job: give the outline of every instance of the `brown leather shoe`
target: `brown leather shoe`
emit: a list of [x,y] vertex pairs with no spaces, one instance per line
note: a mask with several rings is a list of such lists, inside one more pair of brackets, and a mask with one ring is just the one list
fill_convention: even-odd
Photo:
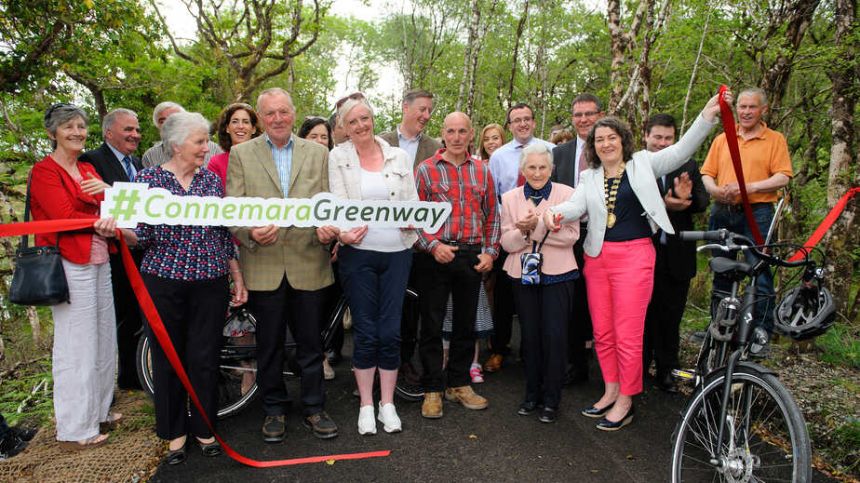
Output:
[[441,418],[443,414],[442,392],[425,392],[422,406],[421,413],[424,418],[435,419]]
[[483,370],[490,373],[499,371],[502,365],[504,357],[500,354],[492,354],[487,361],[483,364]]
[[445,398],[450,401],[454,402],[458,402],[468,409],[477,410],[485,409],[488,405],[487,399],[476,394],[473,390],[471,386],[460,386],[462,387],[448,388],[445,392]]

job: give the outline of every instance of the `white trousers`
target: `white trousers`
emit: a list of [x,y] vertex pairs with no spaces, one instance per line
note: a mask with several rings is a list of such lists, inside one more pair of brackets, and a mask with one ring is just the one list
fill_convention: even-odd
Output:
[[116,362],[116,332],[110,269],[109,263],[94,265],[78,265],[63,259],[63,264],[70,291],[70,303],[62,303],[52,306],[54,326],[53,362],[54,404],[58,441],[79,441],[99,435],[99,423],[107,420],[113,396]]

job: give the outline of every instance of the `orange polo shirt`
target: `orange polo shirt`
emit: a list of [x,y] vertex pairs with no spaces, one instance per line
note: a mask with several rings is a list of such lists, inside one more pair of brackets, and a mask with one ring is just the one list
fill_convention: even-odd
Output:
[[[767,179],[777,173],[781,173],[793,178],[793,171],[786,141],[782,134],[770,129],[762,122],[764,128],[759,135],[753,138],[746,140],[736,132],[745,182],[749,183]],[[701,174],[713,177],[718,187],[737,182],[725,133],[722,133],[714,139],[701,170]],[[750,203],[775,202],[778,198],[778,191],[769,193],[753,193],[749,195]]]

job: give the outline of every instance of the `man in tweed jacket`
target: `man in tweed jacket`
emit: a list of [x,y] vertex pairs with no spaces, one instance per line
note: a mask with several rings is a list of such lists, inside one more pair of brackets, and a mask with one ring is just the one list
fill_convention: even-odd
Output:
[[[262,430],[264,441],[271,443],[283,442],[285,416],[288,400],[282,374],[284,355],[285,330],[287,323],[297,344],[296,361],[301,368],[301,398],[305,425],[319,438],[330,438],[337,435],[337,426],[324,411],[325,395],[323,384],[323,349],[320,335],[323,318],[324,288],[334,283],[326,245],[337,235],[337,230],[330,228],[269,227],[238,227],[230,229],[239,241],[243,273],[249,293],[249,307],[257,320],[256,335],[258,350],[257,382],[262,395],[265,418]],[[309,198],[318,193],[328,191],[328,152],[324,147],[292,135],[295,111],[290,95],[282,89],[272,88],[262,92],[257,99],[257,112],[265,130],[264,135],[233,147],[229,158],[226,193],[232,197],[289,198]]]

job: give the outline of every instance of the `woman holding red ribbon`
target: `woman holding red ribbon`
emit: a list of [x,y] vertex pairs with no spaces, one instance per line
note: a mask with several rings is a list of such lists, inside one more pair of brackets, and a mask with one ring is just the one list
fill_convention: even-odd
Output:
[[[89,230],[59,234],[49,233],[36,236],[36,246],[58,245],[70,294],[70,302],[51,306],[54,323],[54,340],[53,353],[54,405],[58,440],[64,449],[77,450],[99,446],[108,439],[108,434],[100,432],[100,423],[115,423],[122,415],[109,412],[114,386],[116,341],[115,322],[107,241],[102,237]],[[83,150],[87,134],[87,114],[72,104],[59,103],[52,106],[45,112],[44,123],[54,151],[33,166],[30,182],[32,219],[37,220],[53,220],[77,218],[92,218],[98,230],[106,223],[97,221],[100,203],[107,187],[91,164],[77,161]]]
[[[225,227],[214,226],[162,225],[141,224],[133,231],[123,230],[124,237],[131,244],[138,244],[145,250],[140,269],[143,280],[210,422],[216,422],[218,361],[228,300],[238,306],[248,299],[231,234]],[[150,188],[162,188],[177,196],[224,196],[224,189],[218,176],[202,167],[208,151],[209,122],[199,113],[178,113],[171,115],[162,127],[162,139],[170,160],[163,164],[145,169],[136,177],[136,181],[149,184]],[[188,433],[194,435],[205,457],[219,456],[222,450],[200,413],[193,406],[189,417],[186,392],[161,347],[155,344],[152,351],[155,389],[156,431],[159,437],[169,440],[168,464],[180,464],[186,460],[185,446]],[[230,301],[230,280],[234,286]],[[156,339],[149,328],[151,341]]]
[[[585,148],[590,168],[582,172],[580,183],[570,200],[546,210],[543,223],[550,229],[559,229],[561,223],[572,222],[587,214],[589,218],[589,229],[584,242],[584,249],[587,261],[584,269],[597,353],[605,385],[604,394],[594,405],[582,411],[586,417],[601,418],[596,428],[613,432],[632,422],[634,413],[632,397],[642,391],[642,350],[645,314],[652,293],[655,252],[650,236],[659,229],[674,235],[656,179],[678,168],[694,154],[718,120],[719,112],[718,96],[714,96],[708,102],[692,126],[677,144],[657,152],[640,151],[634,153],[632,132],[622,121],[611,117],[597,121],[588,135]],[[724,94],[730,103],[731,92]]]

